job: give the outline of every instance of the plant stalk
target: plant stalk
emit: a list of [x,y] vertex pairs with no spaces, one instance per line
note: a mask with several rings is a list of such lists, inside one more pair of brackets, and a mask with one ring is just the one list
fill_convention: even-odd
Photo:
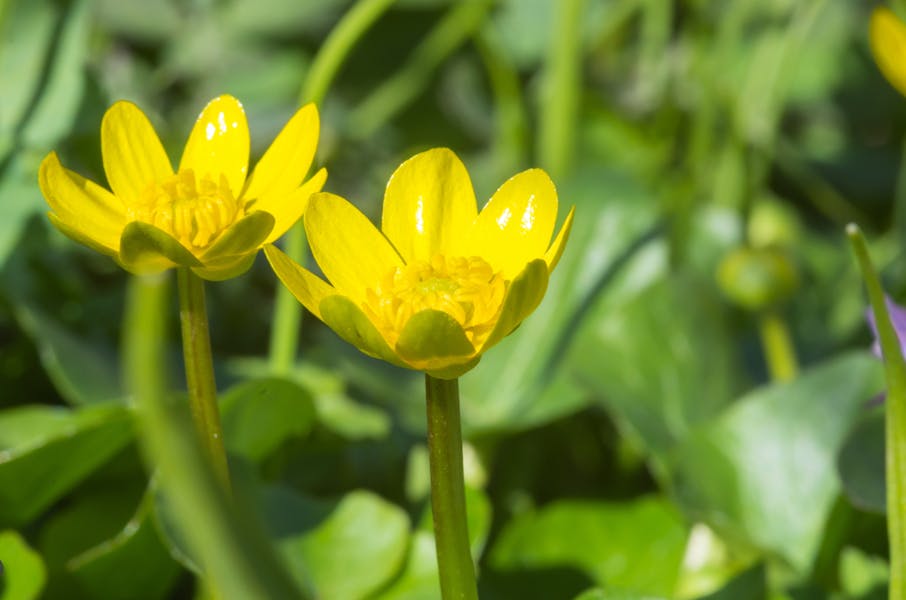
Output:
[[468,534],[464,482],[458,379],[446,380],[438,379],[426,374],[427,419],[432,511],[442,600],[477,600],[477,590]]
[[890,575],[889,584],[889,600],[906,600],[906,366],[897,334],[891,324],[884,293],[868,252],[864,237],[857,225],[851,224],[847,228],[847,234],[859,263],[874,315],[881,346],[887,385],[885,408],[885,458]]
[[226,489],[230,490],[230,482],[217,399],[203,280],[186,267],[179,267],[178,272],[178,285],[183,352],[190,407],[197,433],[214,471]]
[[783,318],[775,312],[768,312],[759,318],[759,328],[765,357],[771,379],[779,382],[790,381],[796,377],[798,370],[798,362],[789,329]]

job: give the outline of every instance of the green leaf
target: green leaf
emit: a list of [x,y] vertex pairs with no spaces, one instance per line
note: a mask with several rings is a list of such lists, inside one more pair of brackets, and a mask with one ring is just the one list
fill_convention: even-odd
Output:
[[[608,409],[625,435],[660,460],[696,426],[715,416],[733,399],[735,386],[733,348],[723,314],[724,310],[711,285],[692,276],[674,275],[647,286],[637,293],[621,298],[617,304],[604,295],[597,300],[570,351],[568,363],[575,375]],[[654,465],[664,471],[663,462]],[[696,297],[696,302],[688,302],[689,297]]]
[[586,591],[575,597],[574,600],[662,600],[664,598],[647,595],[643,595],[631,592],[626,592],[615,590],[605,590],[601,588],[593,588]]
[[30,548],[17,531],[7,530],[0,533],[0,557],[2,557],[2,574],[0,574],[0,600],[31,600],[39,598],[46,581],[46,570],[40,555]]
[[677,451],[675,469],[676,494],[688,513],[701,516],[721,534],[784,557],[799,572],[805,571],[810,566],[821,539],[823,527],[840,486],[834,472],[835,457],[861,407],[881,386],[881,364],[867,353],[843,355],[810,370],[793,382],[765,386],[746,395],[711,423],[692,434]]
[[18,525],[30,522],[54,502],[128,443],[132,437],[132,415],[123,407],[111,405],[86,407],[76,410],[47,406],[31,405],[0,412],[0,524]]
[[0,266],[6,263],[8,257],[20,241],[22,231],[28,219],[42,208],[47,207],[36,183],[38,165],[34,158],[23,152],[12,156],[6,169],[0,173]]
[[364,598],[375,592],[397,572],[404,560],[409,538],[409,521],[404,511],[370,492],[354,491],[336,501],[323,501],[306,498],[284,488],[268,488],[263,495],[266,516],[273,534],[291,570],[301,584],[316,591],[316,596],[323,598]]
[[685,549],[687,533],[682,519],[674,507],[662,498],[647,497],[632,501],[619,503],[610,502],[566,500],[557,501],[537,511],[518,516],[505,526],[491,551],[490,562],[492,567],[501,571],[553,567],[574,567],[586,572],[601,586],[633,592],[666,596],[673,593]]
[[59,393],[68,402],[74,405],[86,405],[124,401],[126,395],[121,385],[115,357],[109,349],[92,346],[65,329],[51,317],[21,303],[15,307],[15,314],[23,329],[27,331],[37,348],[42,365]]
[[314,405],[309,392],[292,381],[275,377],[246,381],[232,388],[221,397],[221,403],[224,438],[228,451],[241,455],[254,461],[259,461],[267,457],[285,441],[293,437],[302,438],[314,427],[316,418]]
[[[421,599],[430,600],[438,597],[440,588],[430,503],[428,503],[423,512],[417,529],[412,536],[405,564],[401,573],[377,598],[381,600],[410,600]],[[480,559],[491,525],[491,505],[486,495],[480,490],[467,486],[465,490],[467,511],[468,529],[472,555],[476,562]]]
[[0,108],[0,160],[13,148],[17,128],[31,106],[44,72],[44,67],[54,34],[56,10],[51,2],[36,0],[9,1],[0,19],[0,89],[4,90],[3,95],[4,100]]
[[73,578],[85,598],[115,597],[120,598],[140,597],[149,600],[167,597],[181,571],[179,565],[172,559],[159,535],[153,511],[151,496],[147,494],[136,513],[116,536],[74,557],[68,564]]
[[871,412],[862,418],[852,430],[844,443],[837,460],[837,469],[847,498],[857,507],[864,510],[882,514],[886,512],[885,457],[885,433],[884,410],[880,409]]
[[46,70],[46,84],[32,109],[27,123],[22,132],[22,141],[27,146],[43,150],[48,149],[70,131],[81,103],[85,85],[85,67],[88,56],[90,24],[90,3],[86,0],[77,0],[70,4],[68,11],[62,17],[62,26],[55,43],[55,56]]
[[179,243],[176,239],[154,226],[140,221],[133,221],[124,228],[121,238],[120,253],[120,259],[124,267],[134,273],[148,273],[163,270],[176,265],[195,267],[203,267],[202,263],[188,250]]

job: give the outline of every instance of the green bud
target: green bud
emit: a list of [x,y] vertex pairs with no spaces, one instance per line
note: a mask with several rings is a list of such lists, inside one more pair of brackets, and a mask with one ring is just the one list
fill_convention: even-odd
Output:
[[722,261],[717,270],[717,282],[724,294],[736,304],[750,311],[757,312],[776,307],[790,298],[798,286],[798,276],[795,266],[787,254],[775,248],[750,248],[742,247],[730,252]]

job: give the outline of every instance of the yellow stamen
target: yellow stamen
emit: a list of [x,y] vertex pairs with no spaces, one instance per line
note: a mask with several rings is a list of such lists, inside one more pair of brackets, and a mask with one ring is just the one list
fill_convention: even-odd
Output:
[[491,331],[498,318],[505,294],[507,284],[500,272],[495,272],[489,263],[479,257],[447,257],[437,254],[428,261],[419,261],[391,270],[382,277],[376,287],[367,290],[363,309],[390,344],[394,345],[410,317],[423,310],[432,309],[447,313],[462,326],[470,342],[477,348]]
[[150,223],[170,234],[187,247],[194,250],[202,249],[208,245],[226,229],[235,222],[240,211],[239,203],[234,197],[229,187],[226,177],[221,174],[218,182],[208,175],[198,179],[191,169],[185,169],[163,182],[151,184],[145,191],[138,206],[129,207],[128,214],[130,219]]

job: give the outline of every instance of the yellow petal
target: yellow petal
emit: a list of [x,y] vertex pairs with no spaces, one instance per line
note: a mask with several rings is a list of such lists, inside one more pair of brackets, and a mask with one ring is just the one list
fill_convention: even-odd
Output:
[[390,243],[360,211],[346,200],[336,195],[321,192],[312,196],[304,216],[304,224],[313,256],[327,278],[340,293],[358,303],[364,300],[367,289],[375,286],[379,279],[392,269],[404,264]]
[[458,254],[453,248],[460,243],[477,215],[475,196],[470,178],[463,164],[453,152],[444,147],[417,154],[400,165],[391,177],[385,192],[382,219],[382,230],[406,262],[417,260],[429,260],[435,253]]
[[239,198],[247,175],[250,141],[247,121],[244,110],[240,102],[231,96],[223,95],[211,101],[201,112],[188,138],[179,167],[180,172],[191,168],[199,179],[209,176],[215,182],[219,181],[221,175],[225,176],[234,197]]
[[906,26],[892,11],[885,7],[879,6],[872,12],[869,29],[870,45],[876,61],[881,71],[888,80],[901,94],[906,95]]
[[264,250],[265,255],[275,274],[303,306],[321,320],[320,304],[323,299],[337,293],[335,289],[311,272],[297,264],[288,256],[273,245],[265,245]]
[[549,274],[547,263],[543,260],[537,259],[530,262],[525,268],[509,285],[500,316],[497,323],[479,352],[483,353],[512,332],[521,322],[537,308],[543,298],[547,287]]
[[544,256],[551,238],[556,219],[558,203],[556,189],[547,174],[539,169],[530,169],[512,177],[499,188],[477,218],[467,241],[466,254],[481,256],[509,279],[521,272],[529,261]]
[[275,220],[274,228],[265,243],[272,243],[279,238],[295,223],[299,220],[307,207],[312,194],[321,191],[327,177],[327,170],[322,168],[310,179],[297,189],[282,196],[272,195],[254,203],[254,208],[271,214]]
[[102,187],[62,167],[56,153],[51,152],[43,161],[39,169],[39,185],[46,200],[53,210],[56,220],[70,230],[92,240],[98,245],[106,249],[105,253],[116,253],[119,249],[120,234],[126,223],[124,208],[119,199]]
[[88,234],[69,225],[52,212],[48,212],[47,217],[56,228],[62,233],[71,239],[100,253],[110,256],[116,256],[117,250],[107,246],[92,238]]
[[561,257],[570,234],[575,210],[572,206],[560,230],[551,246],[545,254],[545,261],[547,262],[549,272],[552,272],[557,265]]
[[124,101],[119,101],[109,108],[103,118],[101,128],[101,144],[104,169],[110,186],[114,194],[127,206],[134,205],[150,184],[164,180],[173,174],[172,166],[158,137],[144,113],[134,104]]
[[340,295],[334,295],[323,299],[320,304],[321,319],[343,339],[368,355],[402,367],[408,367],[393,351],[375,326],[370,322],[365,314],[357,304],[347,297]]
[[260,204],[278,201],[299,187],[310,167],[315,154],[319,135],[319,117],[315,105],[310,103],[298,110],[285,126],[254,168],[243,196],[245,200],[256,200],[259,204],[256,208],[264,210]]

